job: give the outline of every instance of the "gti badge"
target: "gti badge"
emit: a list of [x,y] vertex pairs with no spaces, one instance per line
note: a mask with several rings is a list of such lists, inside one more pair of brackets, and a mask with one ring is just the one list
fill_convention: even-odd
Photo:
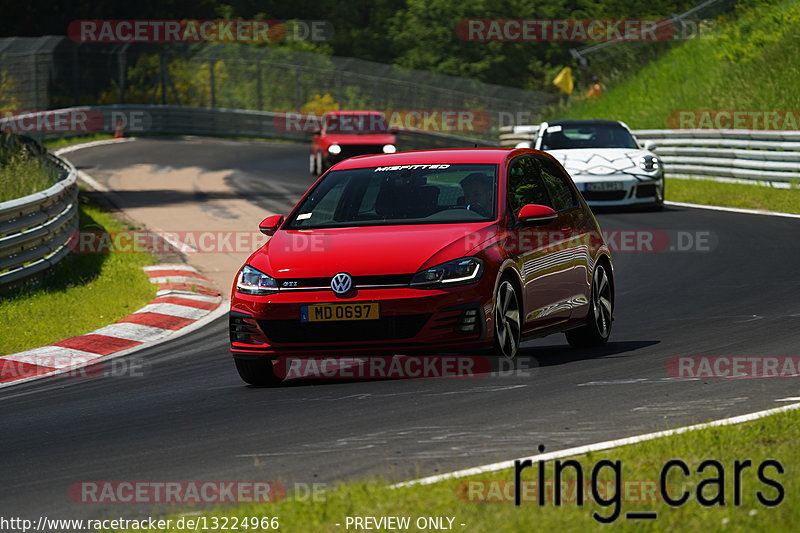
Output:
[[346,273],[337,273],[332,279],[331,284],[331,288],[334,293],[341,295],[347,293],[352,287],[352,279],[350,275]]

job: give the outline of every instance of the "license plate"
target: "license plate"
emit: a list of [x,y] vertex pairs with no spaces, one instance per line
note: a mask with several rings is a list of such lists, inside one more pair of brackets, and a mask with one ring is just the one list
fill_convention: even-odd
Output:
[[301,306],[300,317],[300,322],[354,321],[355,320],[375,320],[380,318],[379,304],[374,302],[369,303],[344,303],[322,304],[311,304]]
[[597,183],[586,183],[586,191],[620,191],[624,189],[624,184],[620,182],[601,182]]

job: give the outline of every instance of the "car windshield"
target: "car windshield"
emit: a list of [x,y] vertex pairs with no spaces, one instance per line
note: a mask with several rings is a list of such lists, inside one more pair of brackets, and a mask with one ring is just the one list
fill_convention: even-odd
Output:
[[298,229],[387,225],[438,224],[489,221],[495,219],[497,182],[497,164],[420,164],[364,168],[332,171],[318,184],[289,221],[287,229]]
[[347,134],[375,134],[386,133],[388,129],[385,116],[379,113],[363,114],[343,114],[327,115],[325,118],[325,129],[326,133]]
[[542,139],[542,150],[593,148],[639,148],[628,130],[620,125],[598,125],[570,126],[554,125],[547,128]]

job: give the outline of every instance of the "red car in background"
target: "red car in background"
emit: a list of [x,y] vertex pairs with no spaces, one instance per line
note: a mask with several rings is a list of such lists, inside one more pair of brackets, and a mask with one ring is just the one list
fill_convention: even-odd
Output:
[[362,155],[392,153],[397,152],[395,131],[389,129],[385,115],[377,111],[337,111],[324,114],[320,121],[320,128],[313,136],[309,163],[311,175],[319,175],[338,162],[353,156]]
[[598,346],[608,341],[613,320],[614,278],[610,254],[594,216],[564,168],[551,155],[532,149],[453,149],[353,157],[320,177],[287,216],[274,215],[261,222],[260,228],[271,240],[250,256],[234,281],[230,315],[231,349],[241,378],[251,384],[277,384],[280,380],[273,367],[273,359],[284,354],[339,356],[406,353],[448,353],[486,349],[509,359],[516,355],[522,339],[562,332],[573,346]]

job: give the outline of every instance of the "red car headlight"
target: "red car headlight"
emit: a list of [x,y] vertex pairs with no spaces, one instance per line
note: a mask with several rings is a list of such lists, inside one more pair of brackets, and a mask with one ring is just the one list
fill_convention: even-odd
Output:
[[467,257],[447,262],[419,272],[413,277],[410,283],[410,287],[423,288],[442,287],[469,284],[477,282],[480,278],[483,268],[483,261],[475,257]]
[[271,294],[279,291],[277,281],[273,278],[252,267],[245,265],[240,272],[237,281],[237,291],[244,294],[261,295]]

